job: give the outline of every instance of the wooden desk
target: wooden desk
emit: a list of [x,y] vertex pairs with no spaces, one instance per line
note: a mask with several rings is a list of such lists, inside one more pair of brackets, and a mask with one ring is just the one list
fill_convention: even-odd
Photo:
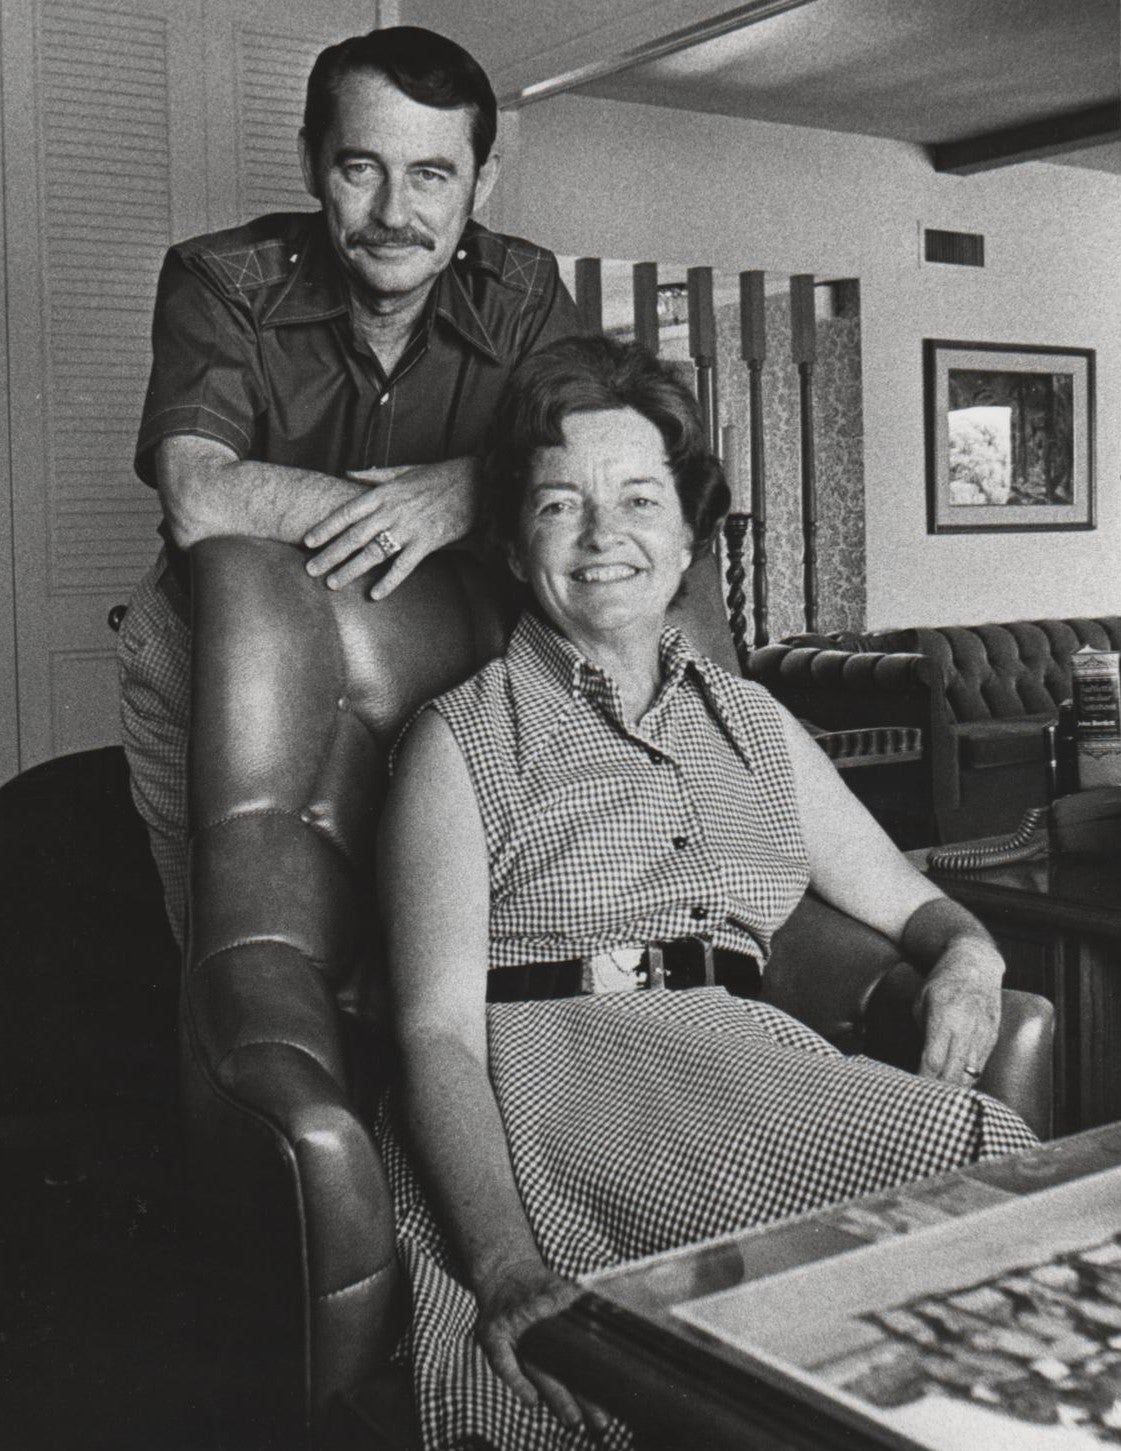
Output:
[[[664,1451],[701,1447],[715,1451],[822,1451],[826,1446],[865,1451],[901,1444],[848,1420],[835,1402],[793,1395],[782,1378],[674,1314],[675,1307],[714,1293],[864,1247],[869,1240],[839,1223],[836,1207],[651,1259],[587,1280],[587,1292],[566,1311],[535,1326],[523,1337],[522,1349],[529,1360],[632,1424],[643,1447]],[[891,1215],[894,1223],[955,1219],[957,1223],[984,1208],[1100,1173],[1121,1163],[1121,1123],[1049,1143],[1031,1151],[851,1202],[853,1209]]]
[[[1121,857],[1081,857],[1053,855],[1037,861],[956,874],[939,873],[934,878],[943,890],[976,913],[994,935],[1008,963],[1007,986],[1040,993],[1054,1004],[1056,1011],[1056,1123],[1059,1134],[1121,1119]],[[926,850],[908,854],[918,865],[925,865]]]

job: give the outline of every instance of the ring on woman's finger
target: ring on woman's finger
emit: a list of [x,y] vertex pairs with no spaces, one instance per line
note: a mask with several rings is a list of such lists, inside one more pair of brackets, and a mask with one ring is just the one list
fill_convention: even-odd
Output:
[[968,1066],[965,1066],[963,1070],[966,1075],[975,1079],[981,1075],[982,1069]]
[[388,530],[382,528],[374,536],[373,541],[381,551],[384,557],[388,559],[402,551],[402,547]]

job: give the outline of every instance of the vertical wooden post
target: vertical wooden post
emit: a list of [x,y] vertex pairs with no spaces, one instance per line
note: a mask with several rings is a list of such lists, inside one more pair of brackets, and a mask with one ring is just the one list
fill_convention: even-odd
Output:
[[713,291],[713,273],[711,267],[694,267],[686,271],[688,311],[689,348],[696,370],[698,398],[710,448],[715,453],[719,452],[716,365],[716,336]]
[[636,341],[655,354],[660,350],[660,331],[657,304],[657,286],[658,264],[654,262],[641,262],[633,265],[634,332]]
[[725,518],[724,533],[727,558],[725,577],[728,589],[727,602],[731,635],[741,671],[746,674],[750,650],[746,637],[745,597],[744,586],[746,575],[744,563],[744,545],[750,522],[749,515],[733,511]]
[[575,301],[582,330],[587,334],[603,333],[602,282],[602,264],[600,258],[579,258],[575,265]]
[[814,277],[808,273],[791,276],[791,315],[792,355],[798,369],[800,388],[802,527],[803,535],[803,585],[805,628],[809,633],[818,630],[817,519],[817,490],[814,439],[812,382],[816,350],[816,327],[814,301]]
[[756,648],[767,644],[769,639],[766,492],[762,373],[766,355],[765,274],[758,269],[740,273],[741,354],[748,368],[749,391],[751,526],[752,547],[753,644]]

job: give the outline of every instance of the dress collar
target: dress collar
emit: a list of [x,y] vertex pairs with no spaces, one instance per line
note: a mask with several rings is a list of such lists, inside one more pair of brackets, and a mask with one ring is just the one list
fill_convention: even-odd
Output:
[[[517,623],[506,653],[517,728],[519,768],[524,769],[546,748],[571,717],[582,699],[626,729],[617,685],[609,675],[582,656],[575,646],[534,612],[528,609]],[[662,683],[651,711],[658,711],[674,694],[689,667],[702,671],[703,662],[680,631],[668,625],[662,632],[659,648]]]

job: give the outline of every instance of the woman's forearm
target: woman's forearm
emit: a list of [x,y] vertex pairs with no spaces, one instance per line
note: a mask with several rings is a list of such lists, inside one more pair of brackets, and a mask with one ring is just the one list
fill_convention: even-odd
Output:
[[919,1072],[965,1087],[973,1087],[995,1044],[1000,1024],[1000,986],[1004,968],[1003,960],[987,931],[967,910],[942,895],[929,900],[911,914],[901,935],[901,945],[907,957],[928,974],[917,1006],[924,1029],[924,1050]]
[[1003,975],[1004,965],[998,949],[986,929],[966,908],[944,896],[938,896],[927,901],[910,915],[903,929],[900,945],[908,959],[924,970],[944,970],[960,960],[966,962],[979,974],[990,975],[998,985]]
[[410,1144],[421,1172],[462,1260],[476,1294],[484,1296],[514,1264],[541,1260],[515,1183],[504,1128],[485,1066],[463,1041],[451,1035],[425,1033],[404,1045],[404,1101]]

